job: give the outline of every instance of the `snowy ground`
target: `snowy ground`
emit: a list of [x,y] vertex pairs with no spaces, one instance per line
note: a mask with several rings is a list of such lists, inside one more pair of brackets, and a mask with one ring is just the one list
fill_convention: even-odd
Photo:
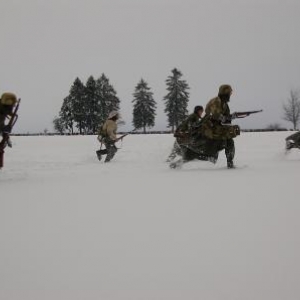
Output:
[[244,133],[236,139],[236,162],[239,168],[234,170],[227,170],[223,152],[217,165],[199,161],[186,164],[181,170],[171,170],[165,162],[173,142],[172,135],[140,135],[128,136],[113,161],[108,164],[98,162],[94,154],[98,145],[95,137],[13,137],[14,147],[5,152],[5,166],[0,173],[0,299],[7,300],[165,300],[187,299],[192,300],[282,300],[300,300],[300,207],[299,192],[300,150],[294,150],[288,155],[284,155],[284,139],[289,133],[276,133]]

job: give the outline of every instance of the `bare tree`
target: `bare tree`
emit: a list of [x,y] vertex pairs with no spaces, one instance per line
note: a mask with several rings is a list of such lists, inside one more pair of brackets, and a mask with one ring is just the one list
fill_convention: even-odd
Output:
[[283,106],[284,114],[283,119],[292,123],[293,125],[294,130],[296,130],[297,126],[300,121],[300,101],[299,92],[294,90],[291,90],[290,93],[290,97],[288,100],[287,104],[284,104]]
[[57,133],[62,134],[64,133],[64,124],[61,118],[56,116],[53,121],[54,128],[55,132],[59,132]]

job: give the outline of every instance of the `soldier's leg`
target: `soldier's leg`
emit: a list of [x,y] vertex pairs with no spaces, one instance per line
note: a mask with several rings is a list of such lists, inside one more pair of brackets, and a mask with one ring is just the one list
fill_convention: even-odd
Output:
[[225,153],[227,160],[227,167],[230,168],[234,168],[234,164],[233,162],[235,154],[235,148],[234,141],[233,139],[229,139],[225,141]]
[[199,160],[208,161],[214,163],[216,163],[218,159],[220,141],[216,140],[209,139],[205,139],[203,145],[199,148],[201,149],[200,154],[198,158]]
[[107,154],[105,161],[106,162],[108,162],[113,158],[117,151],[117,148],[113,142],[112,143],[108,143],[106,146]]
[[107,154],[107,150],[105,149],[101,150],[97,150],[96,153],[97,157],[99,161],[102,159],[102,155]]
[[[108,152],[107,153],[107,148],[105,149],[101,149],[97,150],[96,153],[98,160],[101,161],[102,157],[102,155],[106,155]],[[107,147],[106,144],[107,143],[104,143],[105,147]],[[101,145],[100,149],[102,146],[102,143]]]
[[171,162],[174,158],[175,160],[175,158],[178,153],[178,147],[180,150],[180,147],[177,142],[178,141],[175,141],[171,152],[169,156],[168,157],[167,162]]
[[188,152],[189,152],[188,148],[184,146],[182,146],[177,143],[178,147],[176,151],[177,151],[178,157],[177,159],[173,159],[170,164],[169,166],[174,169],[177,168],[181,168],[184,163],[190,160],[188,156]]

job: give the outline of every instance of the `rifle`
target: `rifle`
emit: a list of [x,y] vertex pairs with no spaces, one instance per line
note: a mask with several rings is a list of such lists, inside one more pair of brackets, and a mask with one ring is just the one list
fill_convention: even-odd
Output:
[[261,112],[264,110],[254,110],[256,111],[251,111],[239,112],[235,112],[232,114],[231,115],[231,119],[239,118],[243,118],[248,116],[252,114]]
[[115,142],[119,142],[117,141],[121,140],[126,136],[136,131],[138,129],[133,129],[133,130],[122,135],[115,140]]
[[8,124],[3,127],[6,128],[2,133],[2,139],[0,143],[0,170],[3,166],[4,158],[4,150],[7,145],[9,141],[10,132],[17,121],[18,119],[18,114],[17,114],[19,107],[21,99],[18,99],[17,103],[13,111],[10,115],[10,118]]

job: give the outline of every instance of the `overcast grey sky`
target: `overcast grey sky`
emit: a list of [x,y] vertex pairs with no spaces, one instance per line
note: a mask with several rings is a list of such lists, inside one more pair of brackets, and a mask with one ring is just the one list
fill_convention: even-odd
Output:
[[41,132],[46,128],[52,132],[52,119],[58,114],[64,97],[68,95],[70,87],[77,76],[85,83],[90,74],[97,78],[104,72],[115,88],[121,101],[121,113],[127,125],[122,129],[130,129],[132,120],[132,94],[136,85],[141,78],[147,81],[153,92],[158,105],[155,129],[165,129],[167,124],[162,100],[166,92],[165,81],[175,66],[180,70],[190,86],[189,111],[197,104],[205,105],[209,99],[215,96],[220,84],[229,83],[234,87],[234,93],[230,102],[232,110],[264,109],[263,113],[238,121],[242,128],[255,128],[264,127],[271,123],[279,122],[284,126],[291,126],[282,120],[282,104],[288,97],[291,89],[300,89],[300,0],[114,0],[0,0],[0,93],[7,91],[15,92],[22,100],[19,120],[16,126],[16,132]]

